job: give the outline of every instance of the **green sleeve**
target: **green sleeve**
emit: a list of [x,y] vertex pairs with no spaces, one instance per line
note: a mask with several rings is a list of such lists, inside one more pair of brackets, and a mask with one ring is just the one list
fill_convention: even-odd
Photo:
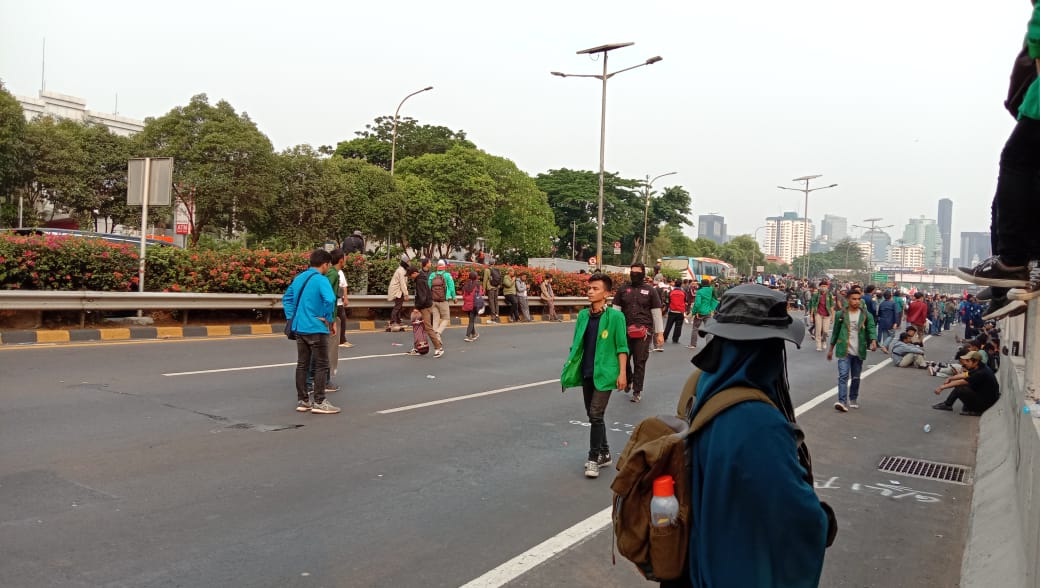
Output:
[[627,328],[627,323],[622,312],[609,309],[616,314],[612,336],[614,340],[614,344],[616,348],[616,353],[630,353],[628,345]]
[[1029,56],[1034,59],[1040,59],[1040,2],[1034,3],[1033,14],[1028,24],[1026,41]]

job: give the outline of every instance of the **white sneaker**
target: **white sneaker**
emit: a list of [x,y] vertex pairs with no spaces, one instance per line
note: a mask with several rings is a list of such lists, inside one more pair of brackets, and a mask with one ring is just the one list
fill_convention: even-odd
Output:
[[326,400],[321,403],[314,403],[311,408],[312,414],[336,414],[340,412],[340,408],[334,406]]
[[1014,288],[1008,291],[1007,296],[1010,300],[1027,301],[1040,296],[1040,289],[1035,290],[1031,290],[1020,288]]
[[840,402],[836,402],[834,405],[835,410],[836,410],[840,412],[848,412],[849,408],[844,404]]
[[585,477],[590,478],[598,478],[599,474],[599,467],[596,461],[590,461],[585,462]]
[[849,407],[853,409],[859,409],[860,407],[857,402],[850,402]]
[[434,352],[433,357],[438,358],[444,355],[444,351],[443,348],[439,348],[441,349],[436,349]]

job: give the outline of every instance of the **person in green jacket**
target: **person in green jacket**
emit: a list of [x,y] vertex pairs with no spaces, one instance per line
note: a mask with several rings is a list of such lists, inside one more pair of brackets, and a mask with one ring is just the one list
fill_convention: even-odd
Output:
[[583,309],[578,313],[570,353],[561,373],[561,389],[582,386],[586,413],[590,422],[590,446],[585,467],[585,477],[598,478],[599,469],[613,463],[607,440],[604,414],[613,389],[625,390],[626,384],[626,370],[621,367],[627,364],[629,351],[626,320],[623,312],[607,306],[607,298],[613,290],[612,280],[608,275],[596,273],[589,277],[587,295],[592,308]]
[[515,269],[510,267],[502,278],[502,293],[509,308],[510,322],[519,322],[519,310],[517,294]]
[[819,283],[818,291],[811,297],[807,311],[813,318],[816,346],[817,352],[822,351],[828,336],[832,335],[836,305],[834,294],[830,291],[828,282],[824,280]]
[[862,294],[857,288],[849,292],[847,300],[848,308],[836,313],[834,327],[827,356],[828,361],[832,361],[836,351],[838,356],[838,400],[834,406],[838,412],[847,412],[851,408],[858,409],[859,386],[863,362],[866,358],[868,349],[872,351],[876,350],[877,336],[876,324],[871,314],[862,308],[861,300]]
[[692,331],[690,340],[689,349],[696,349],[698,340],[698,333],[701,326],[715,311],[718,305],[718,301],[711,283],[708,279],[702,279],[700,286],[696,292],[694,302],[691,306],[691,312]]
[[[1036,229],[1036,220],[1040,215],[1040,130],[1040,13],[1040,3],[1033,0],[1033,7],[1022,49],[1015,62],[1005,106],[1017,122],[1001,153],[996,190],[991,209],[991,242],[992,256],[973,267],[958,267],[955,274],[975,284],[993,287],[992,296],[984,317],[996,319],[1014,312],[1025,312],[1025,300],[1040,295],[1040,290],[1030,283],[1029,262],[1040,259],[1040,235]],[[1020,289],[1009,292],[1009,288]]]

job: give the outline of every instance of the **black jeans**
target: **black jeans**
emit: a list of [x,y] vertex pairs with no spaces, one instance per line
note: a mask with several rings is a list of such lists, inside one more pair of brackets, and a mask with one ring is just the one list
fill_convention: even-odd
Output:
[[944,401],[947,406],[953,407],[956,400],[961,400],[963,405],[963,410],[982,413],[996,403],[996,399],[983,398],[968,385],[961,385],[952,389],[947,399]]
[[518,304],[517,295],[513,294],[507,294],[503,296],[505,296],[506,302],[509,307],[509,316],[513,322],[517,322],[519,318],[519,309]]
[[641,393],[643,389],[646,365],[650,352],[652,339],[649,332],[652,332],[652,327],[648,332],[648,336],[638,339],[628,338],[629,352],[629,359],[626,369],[627,381],[632,391]]
[[324,401],[329,369],[328,354],[328,346],[329,338],[328,334],[298,334],[296,339],[298,356],[295,377],[295,383],[298,400],[308,401],[307,385],[308,373],[312,360],[314,363],[314,402],[319,403]]
[[589,461],[596,461],[601,455],[610,453],[606,435],[604,416],[611,394],[610,390],[602,391],[596,389],[592,378],[583,378],[583,392],[585,408],[590,424],[590,446],[588,457]]
[[475,309],[471,309],[468,313],[468,323],[466,332],[466,336],[471,338],[477,336],[475,325],[477,321],[478,311]]
[[674,325],[675,329],[674,336],[672,337],[673,343],[678,343],[681,336],[683,326],[684,314],[680,312],[669,311],[666,327],[664,333],[664,338],[667,340]]
[[346,330],[346,324],[348,312],[346,306],[337,306],[337,315],[339,323],[339,327],[338,340],[340,344],[346,342],[345,332]]
[[1040,231],[1036,231],[1036,219],[1040,217],[1040,121],[1022,117],[1016,125],[1001,154],[997,186],[991,209],[991,245],[994,254],[1000,255],[1004,262],[1014,265],[1022,265],[1031,260],[1040,258]]
[[394,306],[391,312],[390,321],[390,325],[402,325],[401,316],[403,307],[404,299],[403,297],[399,297],[394,299]]

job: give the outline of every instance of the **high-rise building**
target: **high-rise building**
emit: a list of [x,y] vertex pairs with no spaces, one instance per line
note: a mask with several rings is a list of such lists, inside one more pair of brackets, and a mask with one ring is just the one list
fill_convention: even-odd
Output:
[[698,238],[704,238],[709,239],[718,244],[722,244],[726,242],[727,234],[727,227],[723,216],[712,214],[706,214],[698,216]]
[[821,222],[820,230],[821,238],[826,236],[826,239],[832,246],[848,236],[847,230],[848,226],[847,218],[828,214],[824,218]]
[[764,235],[760,245],[765,255],[777,257],[786,263],[790,263],[795,259],[804,255],[813,237],[814,229],[812,222],[799,216],[796,212],[785,212],[783,216],[769,217],[766,220]]
[[888,255],[888,264],[898,268],[921,269],[925,266],[925,247],[921,245],[899,245],[890,247]]
[[944,198],[939,200],[938,205],[938,223],[940,236],[942,241],[941,252],[941,267],[951,267],[952,223],[953,203],[951,199]]
[[991,255],[990,232],[961,232],[960,264],[967,267],[972,267]]
[[942,254],[942,241],[937,223],[932,219],[927,219],[923,216],[917,219],[910,219],[903,232],[902,245],[920,245],[924,247],[923,260],[925,268],[935,268],[941,266]]

